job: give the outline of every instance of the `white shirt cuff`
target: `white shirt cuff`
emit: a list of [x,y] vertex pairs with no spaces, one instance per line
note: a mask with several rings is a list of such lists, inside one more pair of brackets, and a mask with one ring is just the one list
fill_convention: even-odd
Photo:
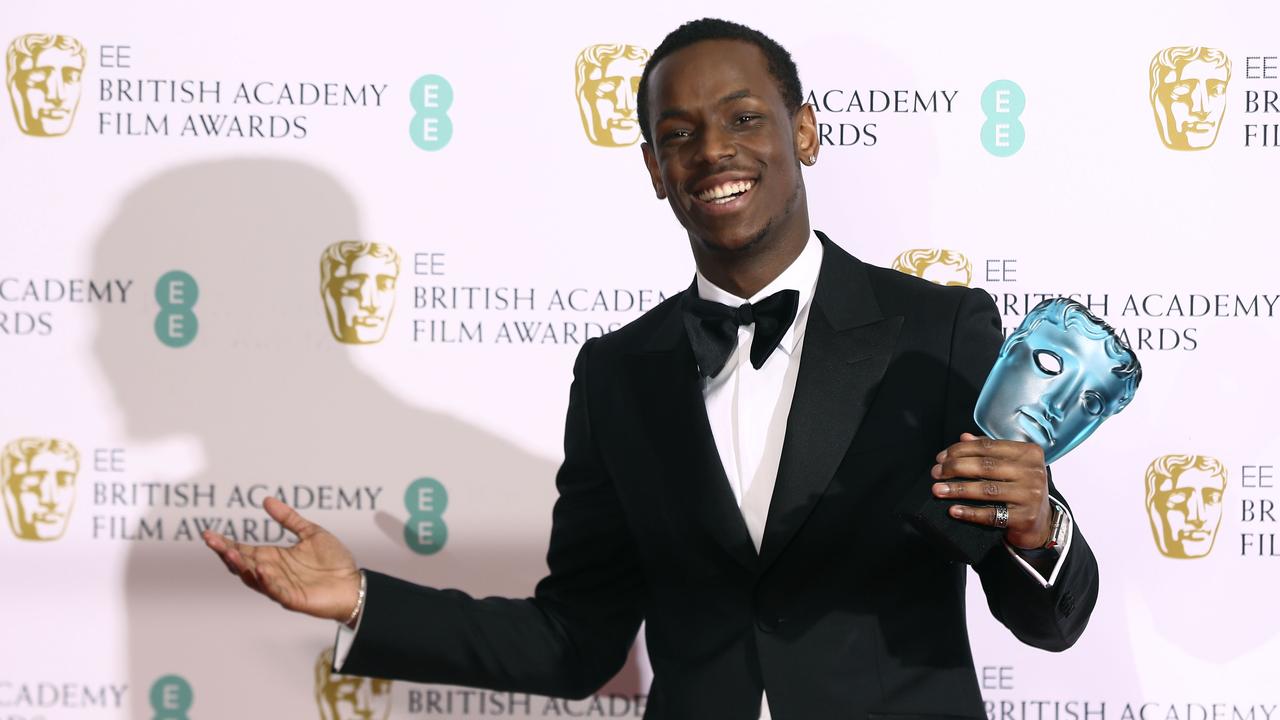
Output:
[[1068,509],[1054,498],[1050,496],[1050,502],[1062,511],[1063,516],[1062,520],[1067,526],[1065,533],[1067,539],[1061,545],[1060,551],[1051,572],[1047,578],[1018,553],[1016,549],[1005,540],[1004,545],[1009,553],[1035,581],[1045,588],[1051,588],[1055,582],[1071,547],[1074,531],[1074,523],[1072,515]]
[[[365,602],[356,621],[356,626],[353,630],[344,623],[339,623],[333,654],[333,672],[341,673],[342,668],[358,633],[361,624],[363,620],[364,610],[367,606],[367,594]],[[362,584],[366,581],[362,574]]]

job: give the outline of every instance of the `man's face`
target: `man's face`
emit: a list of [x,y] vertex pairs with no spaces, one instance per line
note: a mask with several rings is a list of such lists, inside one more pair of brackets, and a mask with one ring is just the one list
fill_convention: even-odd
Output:
[[320,691],[321,714],[324,720],[380,720],[389,716],[391,701],[391,681],[382,679],[372,679],[330,674]]
[[22,539],[35,540],[53,540],[61,537],[66,528],[75,498],[75,486],[78,464],[73,458],[47,451],[37,453],[27,462],[15,462],[4,489],[11,524],[16,535]]
[[35,136],[56,136],[65,134],[70,128],[81,95],[81,78],[84,62],[81,56],[64,49],[49,47],[37,51],[32,57],[18,59],[19,66],[10,91],[15,107],[20,112],[22,131]]
[[1192,60],[1174,72],[1168,73],[1156,96],[1161,106],[1156,112],[1163,112],[1163,121],[1166,144],[1177,149],[1200,149],[1212,146],[1216,140],[1226,105],[1227,71],[1225,67],[1216,67],[1203,60]]
[[589,68],[584,86],[581,91],[583,98],[589,105],[596,144],[611,146],[625,146],[634,144],[641,135],[636,113],[636,94],[643,69],[642,61],[624,58],[605,59],[603,66]]
[[375,343],[383,339],[394,306],[397,269],[393,262],[368,255],[362,255],[353,260],[349,265],[336,268],[328,289],[330,302],[326,302],[335,336],[344,343]]
[[1105,340],[1091,338],[1076,328],[1067,329],[1047,319],[998,359],[982,390],[975,408],[975,416],[983,430],[993,437],[1034,442],[1044,450],[1046,463],[1051,463],[1084,440],[1108,417],[1118,411],[1125,389],[1125,380],[1112,371],[1124,362],[1108,354]]
[[1158,479],[1151,506],[1153,527],[1158,517],[1166,548],[1165,554],[1171,557],[1196,558],[1206,556],[1212,548],[1222,516],[1222,499],[1225,488],[1225,477],[1201,469],[1191,468],[1179,472],[1176,477],[1162,477]]
[[648,110],[653,142],[642,147],[654,187],[660,198],[666,198],[694,244],[711,250],[732,251],[748,248],[785,220],[800,199],[802,190],[797,159],[798,127],[812,130],[812,113],[803,108],[796,127],[761,51],[753,44],[732,40],[701,41],[668,55],[652,70],[648,87]]

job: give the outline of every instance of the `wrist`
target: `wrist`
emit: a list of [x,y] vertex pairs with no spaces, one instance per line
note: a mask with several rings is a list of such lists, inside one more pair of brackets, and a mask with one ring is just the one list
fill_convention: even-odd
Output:
[[363,570],[358,570],[358,587],[355,601],[353,606],[348,615],[336,619],[354,631],[358,624],[364,608],[367,591],[367,580]]

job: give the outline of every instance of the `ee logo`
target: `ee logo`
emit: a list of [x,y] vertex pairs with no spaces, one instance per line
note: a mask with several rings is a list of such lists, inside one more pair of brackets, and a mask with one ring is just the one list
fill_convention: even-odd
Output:
[[193,703],[193,691],[189,683],[179,675],[168,675],[158,678],[153,684],[150,691],[150,703],[154,713],[152,720],[189,720],[187,714]]
[[432,555],[443,549],[448,537],[448,527],[443,517],[448,501],[448,494],[443,484],[433,478],[425,477],[413,481],[407,488],[405,494],[405,506],[409,513],[409,518],[404,529],[404,538],[409,548],[416,553],[423,555]]
[[986,150],[997,157],[1006,157],[1017,153],[1023,145],[1025,138],[1025,130],[1019,118],[1025,108],[1025,94],[1017,84],[1008,80],[998,80],[988,85],[981,95],[981,107],[987,119],[981,130],[981,141]]
[[410,103],[416,112],[411,121],[409,131],[410,136],[415,145],[424,151],[437,151],[447,145],[451,138],[453,128],[451,119],[447,113],[453,103],[453,92],[450,83],[439,75],[423,75],[410,88]]
[[157,282],[155,296],[161,310],[155,320],[155,333],[162,343],[173,348],[181,348],[191,343],[195,338],[198,331],[198,321],[192,309],[198,299],[199,293],[197,283],[191,275],[180,270],[174,270],[163,275]]

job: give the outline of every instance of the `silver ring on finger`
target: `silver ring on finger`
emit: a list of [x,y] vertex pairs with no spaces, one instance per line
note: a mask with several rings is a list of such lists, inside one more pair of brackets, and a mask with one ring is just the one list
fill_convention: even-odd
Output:
[[1008,528],[1009,514],[1007,505],[1003,503],[997,503],[994,507],[994,526],[1000,528]]

